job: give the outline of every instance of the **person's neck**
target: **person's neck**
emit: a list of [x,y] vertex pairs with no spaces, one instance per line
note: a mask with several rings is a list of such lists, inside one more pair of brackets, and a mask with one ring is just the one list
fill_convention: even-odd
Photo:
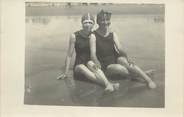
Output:
[[80,31],[80,32],[82,36],[87,37],[89,36],[90,32],[83,30]]
[[99,27],[97,30],[98,32],[99,33],[103,36],[105,37],[109,35],[110,29],[108,28]]

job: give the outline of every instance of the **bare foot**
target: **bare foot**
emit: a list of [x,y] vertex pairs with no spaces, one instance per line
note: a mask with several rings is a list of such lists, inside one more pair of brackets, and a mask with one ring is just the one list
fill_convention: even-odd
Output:
[[148,85],[149,88],[152,89],[156,88],[156,84],[152,81],[153,82],[149,82]]
[[113,92],[114,90],[114,88],[112,84],[110,84],[106,86],[105,91],[108,92]]
[[67,78],[67,75],[65,74],[61,74],[61,75],[57,77],[57,80],[63,79]]
[[118,83],[114,83],[112,84],[114,89],[115,90],[117,90],[115,91],[119,90],[120,84]]

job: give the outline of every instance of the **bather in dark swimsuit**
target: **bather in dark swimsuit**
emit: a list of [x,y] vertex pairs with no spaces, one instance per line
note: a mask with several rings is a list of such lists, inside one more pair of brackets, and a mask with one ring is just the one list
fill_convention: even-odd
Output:
[[94,31],[94,33],[96,37],[96,54],[98,59],[101,64],[102,70],[105,72],[108,65],[112,64],[116,64],[117,62],[117,58],[119,57],[119,53],[116,51],[114,42],[113,38],[113,34],[112,32],[106,37],[101,36],[97,31]]
[[89,35],[87,39],[87,37],[83,37],[80,33],[80,31],[76,31],[78,32],[75,32],[76,41],[75,43],[75,47],[76,55],[74,67],[73,67],[74,69],[73,68],[74,74],[74,78],[76,78],[80,77],[80,75],[74,71],[75,67],[76,67],[76,65],[82,64],[86,65],[87,63],[90,59],[90,54],[89,39]]

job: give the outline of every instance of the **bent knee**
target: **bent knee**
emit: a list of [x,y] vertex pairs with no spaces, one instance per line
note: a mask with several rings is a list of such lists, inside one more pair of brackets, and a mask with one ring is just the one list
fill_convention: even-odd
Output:
[[77,72],[81,72],[87,67],[85,65],[81,64],[77,65],[76,64],[75,71]]
[[92,67],[96,64],[92,61],[88,61],[87,64],[88,67]]
[[87,64],[88,69],[92,71],[92,72],[96,72],[98,70],[96,66],[95,68],[95,63],[93,61],[89,61]]
[[128,66],[129,64],[127,60],[127,58],[123,57],[118,57],[117,59],[117,63],[121,64],[122,65]]
[[119,62],[127,62],[127,59],[124,57],[118,57],[117,60]]
[[134,71],[139,71],[141,69],[136,65],[132,65],[128,67],[129,70]]

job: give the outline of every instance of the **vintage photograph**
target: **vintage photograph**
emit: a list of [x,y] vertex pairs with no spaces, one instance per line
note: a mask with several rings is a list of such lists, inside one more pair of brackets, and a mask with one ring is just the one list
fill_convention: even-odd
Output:
[[74,2],[25,2],[25,36],[25,80],[24,105],[47,105],[70,106],[110,107],[127,107],[150,108],[165,108],[165,4],[117,3],[96,3]]

